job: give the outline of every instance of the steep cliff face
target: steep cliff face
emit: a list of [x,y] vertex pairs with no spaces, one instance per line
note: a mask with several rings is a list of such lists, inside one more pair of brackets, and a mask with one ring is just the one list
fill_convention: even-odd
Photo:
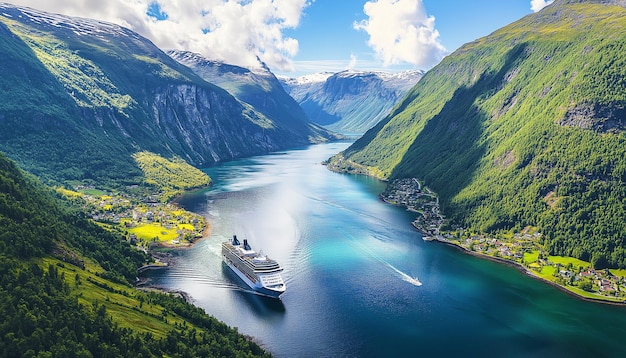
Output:
[[[195,85],[172,85],[160,89],[155,95],[152,103],[153,117],[156,121],[152,135],[165,137],[170,148],[177,153],[181,153],[189,161],[197,165],[202,165],[252,154],[264,153],[282,148],[288,144],[272,135],[275,130],[271,121],[250,109],[246,110],[237,102]],[[240,117],[231,116],[232,113],[241,113]]]
[[342,71],[344,72],[309,75],[298,78],[283,78],[282,83],[291,96],[298,102],[312,121],[324,127],[341,133],[360,134],[372,127],[388,114],[391,109],[407,91],[417,83],[423,74],[421,71],[409,71],[398,73],[392,73],[357,71]]
[[324,131],[317,132],[305,123],[298,125],[272,118],[230,95],[227,91],[202,79],[190,69],[172,59],[146,39],[129,30],[113,24],[52,14],[0,3],[0,149],[27,169],[39,175],[60,179],[126,180],[140,174],[131,156],[135,151],[148,150],[168,157],[177,155],[198,166],[208,165],[216,162],[325,140],[331,137]]
[[276,132],[283,132],[280,136],[286,139],[291,138],[294,142],[305,144],[311,141],[322,141],[336,138],[336,135],[310,122],[305,113],[299,105],[283,88],[276,76],[265,65],[250,69],[223,63],[206,59],[198,54],[185,51],[167,51],[168,55],[182,64],[190,68],[203,79],[224,89],[241,101],[249,105],[276,124]]

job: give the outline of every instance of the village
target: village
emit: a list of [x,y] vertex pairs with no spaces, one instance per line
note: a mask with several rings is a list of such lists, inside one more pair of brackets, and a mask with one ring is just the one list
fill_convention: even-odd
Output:
[[473,233],[461,227],[447,226],[445,218],[440,212],[438,197],[435,193],[426,187],[415,178],[405,178],[392,181],[380,196],[383,201],[391,204],[405,207],[409,210],[418,213],[412,224],[423,236],[423,241],[437,241],[460,248],[468,253],[516,266],[529,275],[539,278],[580,297],[587,299],[626,303],[626,270],[605,269],[599,270],[593,268],[589,262],[568,257],[550,256],[544,251],[541,241],[542,234],[534,228],[528,227],[519,232],[498,233],[493,238],[481,233]]
[[84,202],[83,209],[93,220],[103,225],[107,225],[124,231],[129,242],[145,252],[160,247],[183,247],[190,246],[196,240],[202,237],[207,225],[202,216],[183,210],[172,203],[160,203],[158,194],[135,185],[127,187],[125,191],[111,192],[84,185],[74,187],[74,191],[62,190],[63,195],[81,198]]
[[417,178],[405,178],[396,180],[389,184],[384,192],[380,195],[382,200],[393,205],[403,206],[410,210],[419,214],[412,224],[418,230],[423,234],[426,239],[433,238],[440,234],[439,231],[444,222],[444,217],[440,214],[438,198],[434,193],[427,188],[421,185]]

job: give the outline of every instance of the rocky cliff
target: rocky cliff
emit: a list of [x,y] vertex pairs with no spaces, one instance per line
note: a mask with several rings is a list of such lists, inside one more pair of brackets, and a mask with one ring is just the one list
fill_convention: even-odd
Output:
[[333,138],[338,136],[312,123],[299,105],[283,88],[276,76],[263,64],[256,68],[245,68],[220,62],[209,60],[198,54],[182,51],[167,51],[168,55],[182,64],[190,68],[203,79],[224,89],[242,102],[247,104],[277,124],[280,130],[288,131],[283,135],[299,140],[301,144]]

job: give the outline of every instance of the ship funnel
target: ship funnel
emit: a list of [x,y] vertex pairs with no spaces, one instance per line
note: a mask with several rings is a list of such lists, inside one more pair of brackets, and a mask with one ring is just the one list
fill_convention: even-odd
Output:
[[233,235],[233,239],[232,244],[235,246],[240,245],[240,244],[239,240],[238,240],[236,235]]
[[251,250],[251,248],[249,244],[248,243],[247,239],[244,239],[244,249],[247,250]]

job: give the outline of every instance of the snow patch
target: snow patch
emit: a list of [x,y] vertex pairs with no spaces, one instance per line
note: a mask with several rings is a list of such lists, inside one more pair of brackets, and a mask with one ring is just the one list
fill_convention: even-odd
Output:
[[27,20],[37,24],[45,24],[56,27],[67,29],[79,35],[89,35],[103,38],[103,35],[129,35],[135,38],[140,39],[139,35],[131,32],[118,25],[92,19],[73,17],[57,14],[53,14],[27,7],[16,6],[9,4],[0,4],[0,9],[6,10],[1,15],[8,17],[13,17],[16,15],[21,18],[26,18]]

